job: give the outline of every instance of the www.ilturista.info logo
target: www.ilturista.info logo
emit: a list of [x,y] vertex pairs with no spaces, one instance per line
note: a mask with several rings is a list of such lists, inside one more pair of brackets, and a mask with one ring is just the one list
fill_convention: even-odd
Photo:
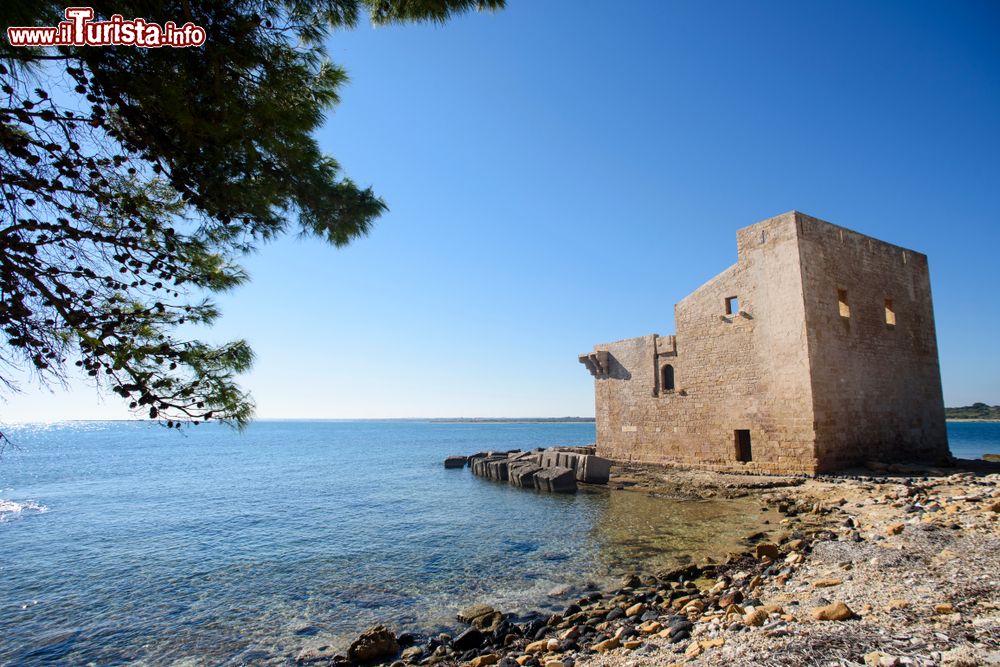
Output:
[[179,27],[171,20],[161,25],[138,18],[126,20],[122,15],[112,15],[108,21],[94,21],[94,9],[90,7],[70,7],[65,9],[66,21],[62,21],[55,27],[7,27],[7,34],[10,44],[15,47],[84,46],[119,45],[147,48],[202,46],[206,40],[206,31],[201,27],[189,22]]

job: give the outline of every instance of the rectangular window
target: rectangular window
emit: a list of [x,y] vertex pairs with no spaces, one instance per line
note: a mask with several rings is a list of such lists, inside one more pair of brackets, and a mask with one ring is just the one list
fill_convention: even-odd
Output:
[[737,296],[733,296],[725,298],[725,311],[727,315],[736,315],[739,311],[739,302]]
[[894,326],[896,323],[896,318],[892,299],[885,299],[885,320],[887,325]]
[[850,317],[850,309],[848,302],[847,291],[844,289],[838,289],[839,312],[841,317],[848,318]]
[[735,448],[737,461],[744,462],[752,462],[751,435],[749,430],[739,429],[734,431]]

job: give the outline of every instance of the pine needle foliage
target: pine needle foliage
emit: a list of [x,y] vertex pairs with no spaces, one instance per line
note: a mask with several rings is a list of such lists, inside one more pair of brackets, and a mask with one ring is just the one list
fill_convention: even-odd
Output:
[[[214,419],[243,428],[253,416],[253,401],[236,381],[253,363],[253,353],[244,340],[214,345],[184,335],[191,325],[210,326],[220,314],[210,295],[234,288],[248,280],[239,260],[269,240],[295,229],[341,247],[367,234],[387,206],[370,188],[356,185],[318,145],[313,135],[338,100],[347,73],[327,58],[322,45],[332,30],[354,27],[365,16],[377,24],[417,21],[443,22],[468,10],[500,10],[504,0],[172,0],[95,3],[96,20],[117,14],[158,23],[191,21],[207,30],[206,45],[197,48],[65,47],[42,49],[15,48],[0,39],[0,381],[8,392],[20,389],[14,379],[26,369],[44,384],[66,383],[75,365],[100,388],[118,394],[134,411],[172,427]],[[63,2],[0,2],[1,26],[50,26],[62,20]]]

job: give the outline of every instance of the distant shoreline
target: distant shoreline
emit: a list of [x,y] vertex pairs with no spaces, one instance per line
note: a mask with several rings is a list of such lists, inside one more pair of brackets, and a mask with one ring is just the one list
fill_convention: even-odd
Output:
[[[255,422],[394,422],[419,423],[481,423],[485,424],[506,423],[550,423],[554,424],[577,423],[595,423],[595,418],[581,417],[542,417],[538,418],[524,417],[511,418],[497,417],[419,417],[397,418],[330,418],[308,417],[272,418],[262,417],[251,420]],[[5,422],[0,418],[0,425],[82,423],[135,423],[156,425],[158,421],[142,418],[121,418],[117,419],[63,419],[35,422],[31,421]],[[219,423],[216,419],[208,423]]]
[[986,423],[1000,423],[1000,419],[974,418],[946,418],[946,421],[951,422],[963,422]]
[[426,420],[435,423],[595,423],[595,418],[569,417],[561,417],[559,418],[433,418]]

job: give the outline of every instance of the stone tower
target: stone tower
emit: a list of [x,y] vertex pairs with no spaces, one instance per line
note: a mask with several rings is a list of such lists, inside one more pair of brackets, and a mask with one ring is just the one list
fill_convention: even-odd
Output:
[[949,456],[926,256],[793,211],[737,231],[738,262],[675,305],[676,335],[650,335],[597,346],[579,359],[595,377],[598,454],[612,459],[765,472],[814,474],[869,460],[937,462]]

